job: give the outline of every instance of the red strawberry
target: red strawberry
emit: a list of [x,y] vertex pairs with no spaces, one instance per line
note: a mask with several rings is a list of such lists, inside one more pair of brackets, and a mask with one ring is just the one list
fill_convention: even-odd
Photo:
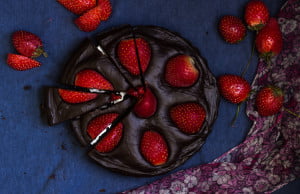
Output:
[[[87,70],[83,70],[78,73],[77,73],[74,84],[77,86],[83,87],[100,89],[113,90],[113,87],[109,81],[105,79],[102,75],[95,71],[94,70],[86,69]],[[97,94],[93,93],[89,93],[74,91],[63,89],[59,89],[58,91],[63,100],[69,103],[80,103],[84,102],[89,101],[96,98]]]
[[273,86],[266,86],[268,87],[263,87],[257,94],[256,101],[256,105],[258,112],[261,116],[268,116],[273,115],[279,112],[280,109],[282,108],[283,104],[284,97],[283,92],[280,88]]
[[[134,109],[134,113],[139,117],[144,118],[148,118],[154,114],[156,112],[157,108],[157,101],[156,97],[153,93],[149,87],[146,87],[142,94],[138,97],[139,99],[139,100],[136,105],[135,103]],[[143,88],[142,86],[141,88]],[[139,93],[141,93],[140,91]]]
[[218,84],[219,90],[221,94],[224,98],[232,103],[238,104],[246,100],[246,99],[249,95],[251,90],[250,84],[243,78],[239,76],[235,75],[223,75],[218,78]]
[[137,98],[141,99],[145,93],[145,88],[142,86],[138,86],[140,87],[133,88],[129,88],[127,92],[127,94],[128,94]]
[[96,0],[57,0],[57,2],[64,6],[64,7],[70,11],[75,14],[80,15],[92,8],[96,6]]
[[112,8],[110,0],[98,0],[98,6],[101,7],[101,14],[100,12],[101,17],[100,19],[104,21],[108,20],[112,13]]
[[[109,152],[111,151],[117,146],[121,139],[123,131],[123,123],[119,123],[104,136],[102,140],[100,140],[96,146],[96,149],[100,152]],[[101,115],[97,117],[90,121],[87,127],[87,131],[91,138],[94,139],[110,124],[117,118],[118,114],[116,113],[106,113],[108,114]]]
[[28,57],[22,55],[14,54],[8,54],[7,59],[7,64],[11,67],[16,70],[22,71],[30,69],[37,67],[39,67],[41,64],[37,61]]
[[12,39],[13,45],[18,52],[22,55],[33,58],[38,57],[42,54],[46,57],[47,57],[47,53],[43,50],[43,45],[41,39],[36,35],[30,32],[24,31],[17,31],[12,34]]
[[190,56],[186,55],[179,55],[169,59],[169,60],[166,65],[165,69],[165,73],[164,75],[166,82],[172,86],[177,87],[187,87],[191,86],[197,81],[199,76],[199,72],[197,68],[195,67],[195,63],[194,59]]
[[158,132],[151,130],[144,132],[143,136],[142,136],[140,144],[140,148],[141,152],[145,159],[153,165],[156,166],[166,163],[169,154],[169,150],[165,140]]
[[188,134],[192,134],[196,133],[201,130],[201,128],[206,117],[206,112],[204,108],[199,104],[195,103],[183,103],[185,104],[180,104],[175,106],[170,109],[170,116],[172,120],[181,131]]
[[269,18],[269,11],[266,5],[262,1],[258,0],[250,0],[247,4],[245,8],[244,18],[249,29],[254,30],[259,30],[263,28],[263,27],[267,22]]
[[97,6],[89,10],[82,15],[73,22],[76,24],[79,29],[85,32],[90,32],[96,30],[100,24],[102,20],[107,20],[111,14],[112,10],[111,5],[109,0],[99,0]]
[[80,30],[84,31],[85,32],[89,32],[93,31],[97,29],[101,22],[101,8],[98,6],[96,6],[82,15],[74,21],[74,22]]
[[276,19],[274,18],[270,18],[270,19],[266,25],[263,29],[259,31],[256,37],[255,42],[256,47],[261,56],[267,58],[278,54],[281,52],[283,45],[283,40],[279,25]]
[[221,18],[219,24],[219,31],[221,35],[226,42],[234,44],[235,43],[237,43],[244,39],[244,38],[246,35],[246,28],[241,19],[235,16],[231,16],[227,15]]
[[[122,65],[133,75],[138,75],[140,74],[140,70],[138,61],[137,54],[138,53],[140,63],[142,71],[143,72],[145,72],[148,66],[151,56],[151,49],[147,41],[142,38],[136,38],[134,42],[134,40],[132,37],[131,39],[121,40],[118,46],[117,51],[118,57]],[[137,53],[136,51],[136,46],[138,51]],[[136,45],[135,47],[135,43],[136,41]]]

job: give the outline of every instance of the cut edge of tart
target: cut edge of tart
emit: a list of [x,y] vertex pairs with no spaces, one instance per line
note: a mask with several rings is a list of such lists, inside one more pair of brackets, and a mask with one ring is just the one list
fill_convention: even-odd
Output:
[[[89,69],[95,70],[111,83],[114,93],[123,92],[126,98],[119,100],[120,96],[109,93],[99,94],[97,98],[84,102],[74,104],[65,102],[63,99],[57,100],[57,89],[49,88],[46,98],[46,107],[52,118],[48,124],[54,124],[67,120],[71,120],[71,126],[77,137],[82,144],[91,148],[88,155],[99,164],[114,171],[137,176],[152,176],[168,172],[182,164],[190,157],[201,148],[206,139],[217,116],[219,101],[220,101],[215,79],[209,70],[205,61],[194,46],[178,34],[156,26],[133,26],[127,25],[106,30],[97,35],[95,45],[89,40],[82,45],[78,52],[74,54],[67,64],[61,80],[63,84],[72,85],[78,72]],[[89,88],[90,85],[77,85]],[[85,109],[88,104],[90,109]],[[116,103],[111,103],[114,99]]]

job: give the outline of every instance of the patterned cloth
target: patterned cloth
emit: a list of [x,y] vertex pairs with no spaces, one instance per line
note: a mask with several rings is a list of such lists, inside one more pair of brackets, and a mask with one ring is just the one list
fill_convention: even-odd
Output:
[[276,57],[272,59],[272,64],[268,69],[264,61],[259,61],[256,75],[252,84],[253,90],[258,90],[262,87],[268,85],[275,85],[283,89],[285,96],[284,107],[278,115],[266,117],[260,117],[257,112],[254,105],[255,94],[252,95],[247,105],[247,115],[254,123],[247,136],[244,142],[226,153],[209,164],[202,165],[175,173],[153,183],[124,193],[183,193],[260,193],[262,192],[269,193],[278,189],[296,178],[300,176],[300,119],[288,113],[285,108],[299,113],[300,107],[300,0],[289,0],[283,7],[278,16],[278,20],[283,34],[284,42],[284,46],[282,52]]

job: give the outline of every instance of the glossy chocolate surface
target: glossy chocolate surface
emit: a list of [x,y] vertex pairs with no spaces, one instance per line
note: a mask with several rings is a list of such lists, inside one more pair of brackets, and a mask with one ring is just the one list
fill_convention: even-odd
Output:
[[[122,120],[124,127],[123,135],[119,144],[112,152],[106,153],[101,153],[94,149],[89,152],[90,157],[103,166],[115,171],[130,175],[143,176],[151,176],[165,173],[177,167],[199,150],[205,141],[217,116],[217,112],[219,103],[219,95],[214,77],[210,72],[205,61],[200,55],[197,49],[179,35],[162,28],[153,26],[131,26],[127,25],[103,32],[96,37],[96,46],[88,39],[71,58],[67,64],[61,80],[62,83],[69,84],[73,84],[76,73],[83,69],[95,69],[106,77],[113,85],[116,90],[125,91],[131,87],[137,87],[142,85],[141,76],[133,76],[123,67],[118,59],[116,51],[117,45],[123,39],[134,38],[143,38],[148,42],[152,50],[152,54],[149,66],[143,76],[147,85],[151,88],[158,100],[158,108],[155,114],[149,118],[145,119],[139,118],[131,110]],[[137,100],[130,98],[105,110],[96,109],[102,104],[109,101],[109,95],[99,95],[98,98],[89,102],[73,105],[62,101],[57,93],[56,89],[50,88],[47,93],[45,106],[49,116],[49,123],[54,124],[65,120],[72,119],[72,127],[78,138],[83,145],[88,146],[92,140],[87,133],[86,130],[89,121],[99,115],[113,112],[121,114],[128,110]],[[169,58],[173,57],[180,54],[191,55],[200,74],[199,79],[193,86],[185,88],[178,88],[172,87],[165,82],[164,77],[164,67]],[[205,108],[207,115],[201,130],[197,133],[190,135],[183,133],[174,125],[169,116],[169,111],[172,106],[188,102],[196,102],[201,104]],[[145,130],[155,130],[161,134],[165,139],[170,151],[168,160],[165,164],[158,166],[154,166],[145,160],[141,154],[139,148],[141,136]],[[99,44],[105,53],[101,53],[97,48]]]

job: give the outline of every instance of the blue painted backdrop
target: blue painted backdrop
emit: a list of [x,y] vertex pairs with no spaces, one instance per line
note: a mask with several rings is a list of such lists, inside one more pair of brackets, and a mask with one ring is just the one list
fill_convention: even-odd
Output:
[[[76,16],[66,10],[54,0],[30,0],[8,1],[2,0],[0,8],[0,41],[1,45],[0,54],[0,143],[0,193],[97,193],[101,192],[114,193],[140,186],[158,179],[163,176],[145,178],[127,177],[107,170],[97,165],[86,156],[86,150],[80,146],[74,135],[70,130],[68,122],[50,127],[41,119],[40,105],[43,99],[42,90],[43,86],[56,84],[64,64],[70,55],[83,39],[92,36],[105,29],[122,24],[141,25],[158,25],[179,33],[194,44],[208,61],[209,67],[215,76],[227,73],[240,74],[249,57],[253,35],[249,32],[246,39],[238,45],[228,45],[220,37],[217,30],[218,19],[223,15],[227,14],[242,16],[244,7],[247,0],[212,0],[208,1],[200,0],[154,0],[150,1],[132,0],[112,0],[113,12],[111,19],[105,22],[94,32],[88,33],[82,32],[72,23]],[[204,147],[182,166],[172,172],[209,162],[242,141],[251,125],[243,112],[238,119],[235,127],[230,127],[229,123],[237,107],[222,100],[220,106],[219,116]],[[38,59],[43,65],[39,68],[24,72],[17,72],[8,67],[5,62],[7,53],[15,52],[10,41],[11,33],[17,30],[27,30],[39,35],[45,43],[45,48],[50,57]],[[275,17],[285,0],[264,0]],[[299,186],[299,181],[295,181],[275,193],[295,192]],[[257,59],[254,59],[246,76],[248,81],[252,80],[255,72]]]

